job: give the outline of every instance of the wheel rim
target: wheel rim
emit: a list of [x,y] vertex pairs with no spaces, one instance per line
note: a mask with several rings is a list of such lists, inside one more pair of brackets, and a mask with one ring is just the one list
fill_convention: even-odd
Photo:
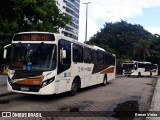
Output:
[[139,78],[141,75],[141,73],[138,73]]
[[104,83],[105,85],[107,82],[105,78]]
[[77,84],[75,83],[73,83],[72,88],[72,92],[75,94],[77,91]]
[[103,84],[106,85],[107,83],[107,77],[105,75],[104,78]]
[[152,76],[152,73],[150,73],[150,76]]

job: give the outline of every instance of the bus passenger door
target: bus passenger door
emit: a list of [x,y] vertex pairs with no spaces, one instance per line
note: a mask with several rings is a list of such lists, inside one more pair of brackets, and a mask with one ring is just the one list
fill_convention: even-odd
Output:
[[62,93],[67,91],[67,80],[66,79],[62,79],[57,82],[56,93]]

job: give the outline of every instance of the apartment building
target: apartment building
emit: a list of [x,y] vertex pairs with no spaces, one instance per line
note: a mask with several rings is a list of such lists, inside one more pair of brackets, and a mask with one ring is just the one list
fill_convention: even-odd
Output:
[[76,40],[78,40],[79,28],[79,14],[80,4],[80,0],[57,0],[59,9],[67,16],[71,17],[72,21],[68,23],[67,24],[65,29],[60,29],[60,33],[65,35],[66,36],[67,36]]

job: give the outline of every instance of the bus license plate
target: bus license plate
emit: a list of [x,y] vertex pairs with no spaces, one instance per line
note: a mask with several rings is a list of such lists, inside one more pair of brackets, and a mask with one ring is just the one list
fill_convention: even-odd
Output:
[[21,90],[24,91],[29,91],[29,88],[27,87],[21,87]]

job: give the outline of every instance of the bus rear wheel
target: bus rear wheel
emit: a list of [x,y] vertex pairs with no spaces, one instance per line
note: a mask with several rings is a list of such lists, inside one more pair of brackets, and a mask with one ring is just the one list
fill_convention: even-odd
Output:
[[104,77],[102,85],[105,86],[107,85],[107,75],[104,75]]
[[150,74],[150,77],[152,77],[152,71]]
[[139,71],[138,76],[139,77],[141,77],[141,73]]

